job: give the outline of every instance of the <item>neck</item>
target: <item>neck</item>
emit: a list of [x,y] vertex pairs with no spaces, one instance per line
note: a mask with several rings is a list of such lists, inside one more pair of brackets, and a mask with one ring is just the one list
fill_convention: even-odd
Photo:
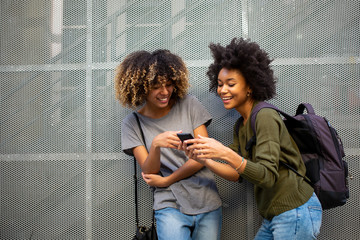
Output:
[[254,100],[253,99],[249,99],[245,104],[237,108],[236,110],[240,113],[244,120],[243,119],[243,124],[245,124],[250,116],[251,112],[254,102]]

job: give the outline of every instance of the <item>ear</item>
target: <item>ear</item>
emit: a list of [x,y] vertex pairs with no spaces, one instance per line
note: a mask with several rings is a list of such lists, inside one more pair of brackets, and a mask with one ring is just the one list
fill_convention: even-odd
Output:
[[251,96],[252,94],[252,90],[249,85],[247,88],[247,96]]

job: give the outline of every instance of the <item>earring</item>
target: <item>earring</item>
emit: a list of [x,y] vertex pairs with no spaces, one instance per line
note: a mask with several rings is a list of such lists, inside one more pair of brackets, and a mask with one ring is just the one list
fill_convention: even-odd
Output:
[[250,97],[251,93],[249,92],[247,92],[247,97]]

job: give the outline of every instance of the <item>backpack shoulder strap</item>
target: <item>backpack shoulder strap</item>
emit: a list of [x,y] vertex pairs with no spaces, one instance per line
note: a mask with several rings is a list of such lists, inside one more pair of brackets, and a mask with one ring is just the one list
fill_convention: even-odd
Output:
[[284,113],[275,106],[269,103],[265,102],[259,102],[253,109],[250,116],[250,124],[254,134],[254,136],[256,136],[255,125],[256,117],[259,111],[263,108],[269,108],[273,109],[282,114],[288,115]]
[[[256,136],[255,125],[256,117],[258,112],[263,108],[270,108],[275,110],[283,116],[288,120],[293,121],[297,121],[294,117],[284,112],[277,107],[272,104],[265,102],[259,102],[253,109],[251,113],[250,120],[251,127],[254,133],[254,136]],[[311,105],[306,103],[303,103],[299,105],[297,111],[297,115],[300,114],[302,114],[305,108],[309,113],[315,114],[314,113],[314,111]]]

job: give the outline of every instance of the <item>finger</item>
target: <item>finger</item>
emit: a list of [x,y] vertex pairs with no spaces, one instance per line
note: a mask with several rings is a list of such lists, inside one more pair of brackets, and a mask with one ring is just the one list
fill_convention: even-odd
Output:
[[167,148],[171,148],[178,149],[178,147],[180,143],[179,139],[176,140],[170,139],[169,138],[165,146]]
[[186,143],[183,143],[182,146],[183,151],[184,150],[186,155],[187,155],[191,154],[190,149],[189,151]]
[[210,158],[209,155],[205,154],[199,154],[198,153],[197,158],[203,160]]
[[198,147],[196,146],[200,143],[196,140],[198,139],[188,139],[190,140],[185,140],[184,143],[185,143],[187,148],[192,149],[194,149]]
[[201,136],[199,133],[198,135],[198,139],[206,140],[207,139],[211,139],[209,137]]
[[184,131],[180,130],[178,131],[171,131],[170,134],[171,132],[171,137],[174,137],[174,139],[179,140],[178,136],[177,135],[178,133],[182,133]]
[[145,176],[143,175],[142,177],[145,182],[148,183],[149,181],[149,179]]
[[194,144],[199,143],[199,139],[188,139],[184,141],[187,145],[192,144]]
[[201,149],[195,149],[194,152],[198,155],[202,155],[206,154],[206,149],[205,149],[199,148]]
[[199,143],[192,143],[194,144],[189,143],[188,145],[187,143],[187,149],[189,150],[193,150],[197,149],[197,150],[206,148],[205,144]]
[[180,143],[181,147],[181,150],[184,150],[187,155],[188,153],[187,148],[187,144],[184,142],[179,141],[182,143]]
[[204,144],[208,143],[208,138],[201,138],[203,139],[197,138],[193,138],[195,139],[190,139],[183,141],[185,142],[189,145],[190,144]]
[[202,154],[197,156],[200,158],[201,157],[203,159],[208,159],[206,158],[211,159],[216,159],[217,157],[217,156],[210,152],[205,152]]

